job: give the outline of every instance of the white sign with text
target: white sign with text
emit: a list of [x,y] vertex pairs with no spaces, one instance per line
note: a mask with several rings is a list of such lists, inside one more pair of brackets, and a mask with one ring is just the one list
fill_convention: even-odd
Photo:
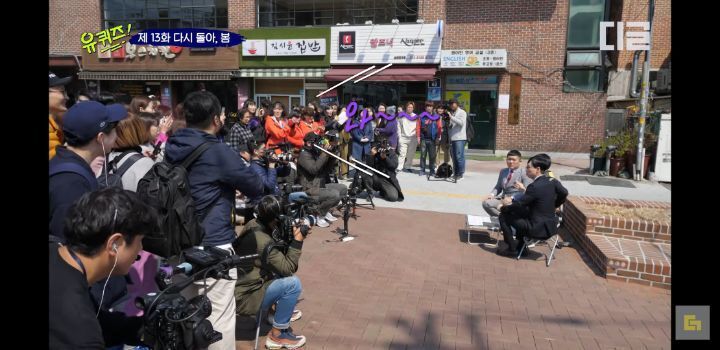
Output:
[[[331,31],[331,64],[438,64],[440,60],[441,38],[442,33],[438,29],[438,23],[425,23],[421,24],[405,24],[350,26],[332,26]],[[345,44],[354,45],[353,50],[346,50],[340,54],[340,32],[346,33],[345,37],[354,42]],[[350,34],[355,33],[353,38]]]

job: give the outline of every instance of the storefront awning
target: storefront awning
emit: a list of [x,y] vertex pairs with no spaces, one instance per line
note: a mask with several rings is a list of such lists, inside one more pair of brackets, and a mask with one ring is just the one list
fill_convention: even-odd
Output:
[[[433,79],[437,70],[437,66],[431,65],[397,66],[393,65],[363,80],[364,81],[428,81]],[[370,66],[334,66],[325,74],[325,81],[342,81],[368,68]],[[362,75],[355,78],[358,79],[381,68],[386,65],[380,64],[376,64],[374,69],[369,71]]]
[[94,80],[130,80],[151,81],[196,80],[230,80],[232,76],[232,71],[216,71],[212,72],[202,71],[172,72],[167,72],[127,71],[115,71],[111,72],[105,71],[83,71],[79,73],[79,79]]
[[232,73],[234,77],[245,78],[253,77],[254,78],[323,78],[328,69],[326,68],[244,68]]

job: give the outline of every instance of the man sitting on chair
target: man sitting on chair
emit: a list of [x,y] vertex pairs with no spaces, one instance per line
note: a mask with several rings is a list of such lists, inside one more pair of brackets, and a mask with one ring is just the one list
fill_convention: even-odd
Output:
[[510,196],[514,198],[519,194],[523,193],[527,187],[533,180],[527,176],[524,168],[520,168],[521,160],[521,153],[516,150],[512,150],[507,153],[506,160],[507,168],[500,170],[499,176],[496,184],[492,191],[482,203],[484,209],[491,217],[500,215],[500,208],[502,205],[501,199],[504,197]]
[[[532,238],[547,239],[556,233],[558,221],[554,211],[565,202],[568,192],[556,179],[547,177],[543,174],[549,167],[551,162],[549,157],[541,156],[534,156],[527,161],[526,172],[533,181],[527,188],[524,194],[516,201],[507,196],[503,201],[504,205],[501,209],[499,220],[505,241],[509,247],[505,250],[498,250],[497,255],[518,256],[524,242],[523,238],[527,236]],[[516,230],[517,239],[513,238],[512,227]],[[526,249],[522,255],[526,255]]]

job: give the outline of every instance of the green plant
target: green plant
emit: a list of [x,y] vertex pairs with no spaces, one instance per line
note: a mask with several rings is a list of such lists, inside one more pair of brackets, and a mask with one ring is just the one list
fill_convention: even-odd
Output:
[[606,149],[607,151],[608,142],[608,138],[604,138],[600,143],[597,144],[601,147],[593,153],[593,158],[601,158],[605,157]]
[[617,146],[615,153],[615,158],[620,158],[624,157],[627,152],[631,152],[637,145],[637,139],[633,132],[629,130],[623,130],[623,131],[612,137],[613,141],[612,145],[613,144]]

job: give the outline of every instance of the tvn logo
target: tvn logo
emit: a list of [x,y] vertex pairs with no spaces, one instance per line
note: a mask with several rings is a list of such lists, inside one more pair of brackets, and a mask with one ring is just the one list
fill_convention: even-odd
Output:
[[683,330],[686,331],[693,331],[700,332],[702,329],[702,321],[696,319],[696,315],[692,314],[688,315],[683,315]]
[[[620,51],[626,50],[633,51],[646,51],[650,49],[650,26],[649,22],[608,22],[602,21],[600,24],[600,50],[605,51],[612,51],[616,49],[615,46],[607,44],[607,29],[615,27],[617,28],[616,36],[617,50]],[[642,31],[625,31],[625,27],[636,28],[642,28]]]
[[678,340],[710,340],[710,306],[676,306],[676,316],[675,339]]

